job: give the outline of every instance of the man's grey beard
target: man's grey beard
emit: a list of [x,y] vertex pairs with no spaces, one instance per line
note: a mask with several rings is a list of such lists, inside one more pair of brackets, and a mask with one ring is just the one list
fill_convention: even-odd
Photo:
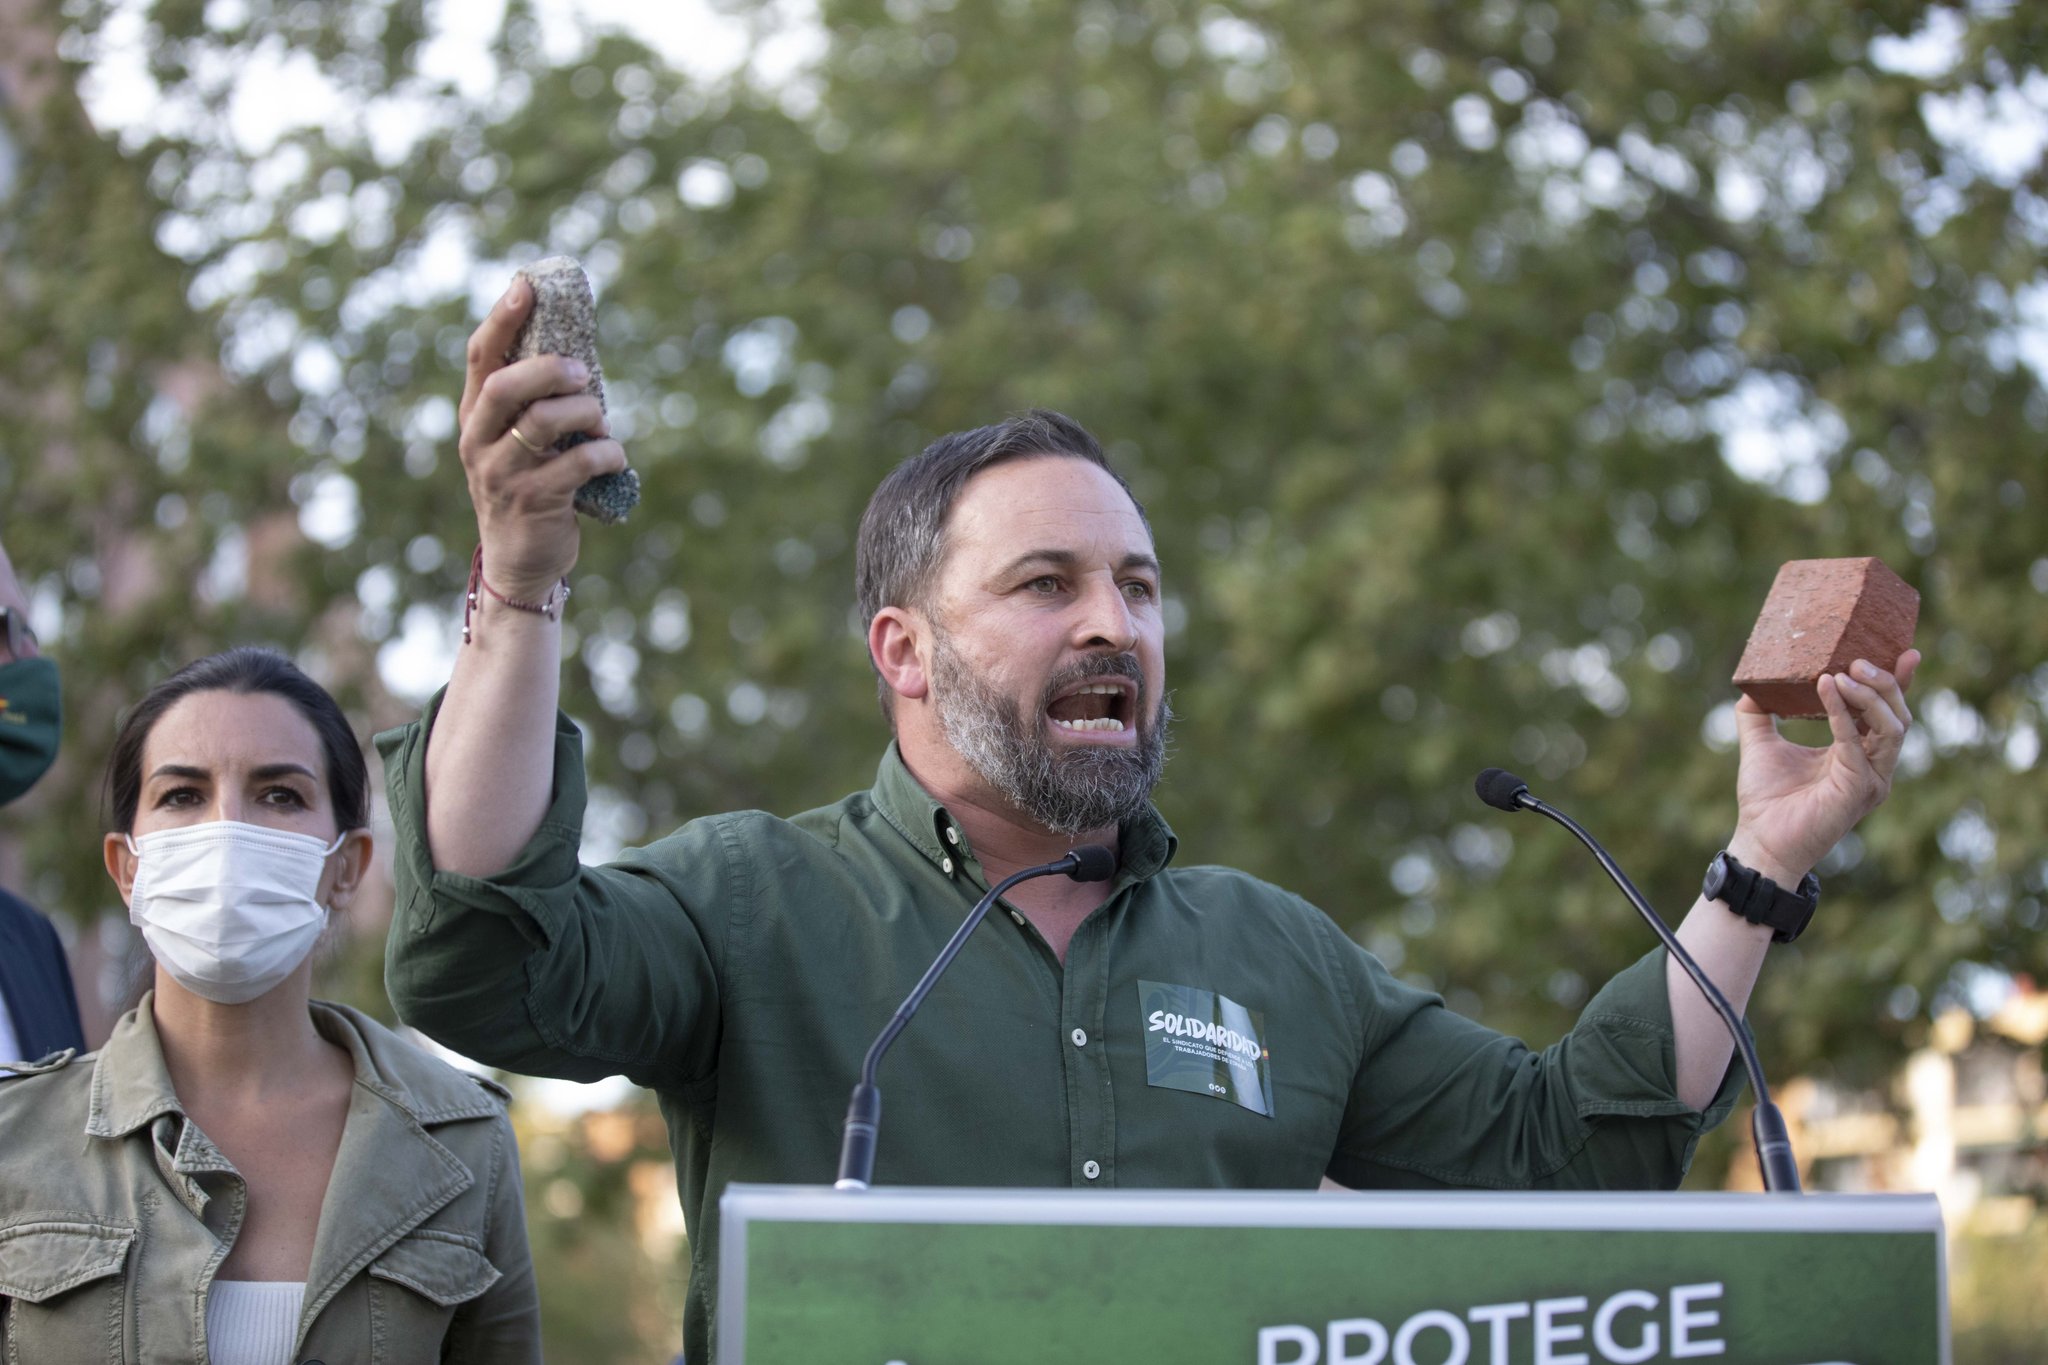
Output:
[[[1149,723],[1142,718],[1147,699],[1141,669],[1130,654],[1098,658],[1065,669],[1050,681],[1035,711],[1025,716],[977,675],[942,630],[935,632],[933,694],[945,737],[971,768],[1032,820],[1055,834],[1071,835],[1120,823],[1143,809],[1163,770],[1171,712],[1163,697]],[[1080,746],[1062,753],[1054,749],[1045,730],[1044,708],[1059,691],[1089,677],[1124,676],[1138,683],[1133,715],[1139,729],[1135,747]]]

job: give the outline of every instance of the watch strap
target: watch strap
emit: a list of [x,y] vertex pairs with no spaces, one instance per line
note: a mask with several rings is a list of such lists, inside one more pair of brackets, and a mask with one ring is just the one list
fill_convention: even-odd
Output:
[[1713,895],[1739,916],[1749,922],[1764,925],[1773,929],[1773,942],[1786,943],[1795,940],[1806,928],[1816,910],[1819,896],[1819,880],[1811,871],[1803,878],[1796,890],[1788,890],[1767,876],[1745,865],[1725,851],[1718,856],[1727,871],[1722,885]]

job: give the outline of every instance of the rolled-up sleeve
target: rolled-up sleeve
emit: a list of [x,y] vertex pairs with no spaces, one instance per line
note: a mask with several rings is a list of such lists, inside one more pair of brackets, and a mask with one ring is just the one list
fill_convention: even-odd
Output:
[[1453,1013],[1435,995],[1404,985],[1373,962],[1364,985],[1366,1043],[1330,1176],[1353,1187],[1433,1187],[1613,1189],[1672,1189],[1683,1178],[1700,1136],[1725,1118],[1741,1089],[1742,1072],[1733,1064],[1708,1110],[1696,1111],[1679,1099],[1663,950],[1659,947],[1616,976],[1588,1004],[1570,1034],[1541,1052]]
[[[434,869],[426,833],[425,755],[439,695],[420,722],[378,735],[394,832],[394,914],[386,949],[386,989],[400,1018],[441,1043],[477,1060],[522,1073],[584,1081],[622,1073],[639,1084],[685,1090],[711,1076],[718,1047],[720,934],[728,918],[726,863],[732,852],[715,821],[699,821],[649,849],[602,867],[585,866],[578,857],[586,795],[581,734],[567,716],[557,716],[552,800],[533,837],[503,872],[483,879]],[[436,798],[462,800],[457,790]]]

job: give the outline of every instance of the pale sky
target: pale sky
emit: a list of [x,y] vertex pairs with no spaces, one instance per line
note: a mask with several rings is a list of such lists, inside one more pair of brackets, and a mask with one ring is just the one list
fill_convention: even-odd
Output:
[[[554,63],[571,62],[605,31],[624,31],[643,41],[675,68],[706,80],[722,78],[750,60],[755,76],[775,86],[794,81],[824,47],[813,0],[770,0],[751,23],[721,13],[705,0],[536,0],[533,9],[541,27],[543,50]],[[293,60],[273,51],[201,77],[234,82],[228,118],[236,141],[245,152],[259,155],[291,128],[344,124],[362,119],[304,58]],[[123,131],[161,124],[166,110],[147,69],[144,2],[123,0],[101,32],[102,51],[83,87],[84,97],[97,127]],[[421,57],[421,75],[447,81],[467,98],[486,99],[498,84],[499,72],[486,47],[503,21],[505,0],[439,0],[429,9],[430,38]],[[368,119],[370,136],[382,153],[403,148],[414,111],[396,102]],[[243,0],[208,0],[207,19],[215,28],[230,29],[241,22]]]

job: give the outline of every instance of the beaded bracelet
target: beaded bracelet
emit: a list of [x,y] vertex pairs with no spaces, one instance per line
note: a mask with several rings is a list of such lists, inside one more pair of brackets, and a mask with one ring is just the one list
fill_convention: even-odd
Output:
[[463,644],[468,645],[473,639],[472,616],[479,606],[479,590],[510,608],[539,615],[550,621],[557,620],[571,592],[567,577],[562,577],[541,602],[525,602],[508,598],[486,582],[482,574],[482,551],[480,543],[474,551],[465,596],[463,626]]

